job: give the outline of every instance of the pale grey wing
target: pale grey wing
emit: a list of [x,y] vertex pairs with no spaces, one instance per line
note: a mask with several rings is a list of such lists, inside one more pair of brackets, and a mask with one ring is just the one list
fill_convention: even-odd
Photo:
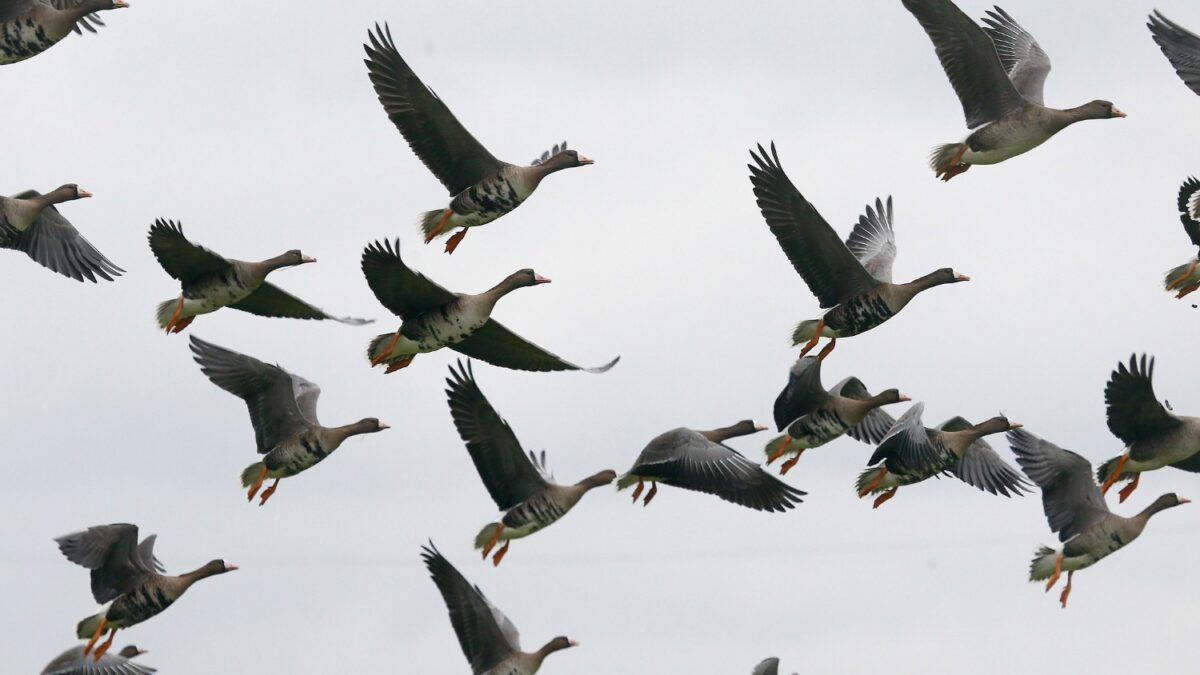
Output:
[[0,0],[0,22],[5,22],[17,19],[24,18],[34,7],[37,0]]
[[267,282],[263,282],[258,288],[245,298],[228,306],[236,309],[264,317],[301,319],[308,320],[331,320],[350,325],[366,325],[374,320],[352,317],[340,317],[332,315]]
[[1200,36],[1182,27],[1155,10],[1150,16],[1148,26],[1154,39],[1183,82],[1195,93],[1200,94]]
[[451,349],[494,365],[511,369],[542,372],[547,371],[581,371],[591,373],[603,373],[612,368],[619,360],[619,356],[599,367],[582,367],[568,361],[522,338],[509,330],[495,320],[490,319],[460,343],[448,345]]
[[777,430],[781,431],[793,421],[810,413],[824,403],[829,397],[821,382],[821,361],[814,356],[803,356],[798,359],[789,370],[789,378],[785,387],[777,397],[772,411]]
[[771,657],[762,661],[756,666],[751,675],[778,675],[778,667],[780,660],[775,657]]
[[157,537],[155,533],[144,538],[142,542],[138,545],[137,554],[138,565],[144,569],[156,571],[158,573],[165,573],[165,569],[154,553],[154,548]]
[[91,570],[91,589],[96,602],[103,604],[128,591],[156,573],[152,566],[143,565],[138,546],[138,529],[136,525],[120,523],[93,527],[55,539],[61,552],[68,560]]
[[885,206],[881,199],[876,198],[875,207],[867,206],[865,214],[860,217],[846,241],[846,246],[855,256],[871,276],[880,281],[892,283],[892,268],[897,253],[893,223],[892,199],[889,195]]
[[794,507],[805,493],[782,482],[728,446],[710,441],[696,431],[681,428],[667,432],[652,440],[629,473],[660,481],[676,487],[712,494],[724,500],[756,510],[781,512]]
[[984,20],[984,30],[992,40],[1001,62],[1018,92],[1026,99],[1040,105],[1043,104],[1043,95],[1044,83],[1051,69],[1051,64],[1048,56],[1029,32],[1024,29],[1004,10],[997,6],[994,10],[987,11]]
[[317,416],[317,406],[321,391],[320,386],[300,376],[288,373],[292,380],[294,396],[296,404],[304,418],[313,425],[319,425],[319,420]]
[[1018,496],[1027,491],[1029,485],[1019,473],[1003,461],[992,447],[982,438],[970,445],[965,453],[950,469],[950,473],[969,485],[990,493],[1006,496]]
[[[96,33],[96,28],[105,24],[99,17],[97,13],[91,13],[84,16],[78,20],[73,30],[77,34],[82,34],[81,27],[92,33]],[[48,0],[56,9],[61,10],[71,9],[81,3],[84,0]]]
[[255,432],[257,448],[260,454],[271,451],[278,443],[308,429],[312,424],[308,421],[296,396],[296,387],[292,375],[278,366],[270,365],[252,357],[229,350],[201,340],[193,335],[190,339],[194,359],[201,367],[202,372],[215,384],[245,401]]
[[513,644],[517,629],[483,596],[478,587],[471,585],[452,564],[431,543],[422,549],[422,557],[432,578],[442,595],[461,648],[476,675],[481,675],[513,654],[516,649]]
[[1007,436],[1018,463],[1029,478],[1041,488],[1044,511],[1052,531],[1059,533],[1060,540],[1064,542],[1111,515],[1099,487],[1092,478],[1093,472],[1091,464],[1081,456],[1047,441],[1019,427],[1009,431]]
[[912,406],[898,419],[878,446],[868,463],[874,465],[887,459],[895,459],[909,469],[923,473],[933,473],[941,470],[943,453],[933,442],[928,431],[922,421],[924,402],[918,402]]
[[[847,430],[847,435],[860,442],[871,444],[880,444],[897,420],[881,408],[874,408],[861,421]],[[859,400],[864,400],[873,396],[862,382],[856,377],[851,376],[844,379],[835,385],[830,393],[835,396]]]
[[82,644],[65,651],[46,666],[40,675],[149,675],[158,671],[154,668],[142,665],[114,653],[107,653],[97,661],[93,655],[84,655]]
[[972,129],[1001,118],[1006,114],[1024,108],[1025,101],[1004,69],[992,40],[977,23],[965,14],[950,0],[903,0],[903,4],[915,17],[924,29],[934,45],[936,54],[962,105],[967,126]]
[[[26,230],[7,240],[4,246],[23,252],[36,262],[52,271],[79,281],[97,282],[97,277],[110,281],[116,276],[120,276],[124,271],[98,251],[52,204],[46,207]],[[29,190],[14,197],[18,199],[26,199],[40,195],[37,191]]]

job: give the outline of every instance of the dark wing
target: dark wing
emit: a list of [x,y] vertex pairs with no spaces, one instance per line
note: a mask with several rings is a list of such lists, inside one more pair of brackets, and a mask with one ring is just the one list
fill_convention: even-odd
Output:
[[486,488],[500,509],[508,510],[549,487],[541,472],[533,464],[506,421],[500,417],[476,384],[470,364],[464,367],[460,360],[458,370],[451,366],[451,377],[447,379],[447,398],[454,423]]
[[149,232],[149,243],[153,253],[165,271],[171,276],[185,285],[228,269],[232,264],[226,259],[217,253],[188,241],[182,232],[181,225],[175,221],[156,219]]
[[390,311],[405,320],[418,316],[434,308],[445,305],[457,299],[456,295],[406,266],[400,257],[400,247],[398,237],[393,247],[392,241],[374,242],[364,249],[361,266],[368,283],[378,300]]
[[1200,473],[1200,453],[1195,453],[1191,457],[1169,465],[1175,468],[1196,473]]
[[1143,355],[1140,360],[1133,354],[1128,367],[1123,363],[1112,373],[1105,389],[1105,400],[1107,408],[1107,421],[1110,431],[1127,445],[1174,429],[1181,424],[1180,419],[1167,411],[1155,396],[1152,384],[1154,360]]
[[[77,34],[82,34],[81,27],[92,33],[96,33],[96,28],[105,24],[99,17],[97,13],[91,13],[84,16],[78,20],[73,30]],[[49,0],[50,4],[60,11],[70,9],[80,4],[84,0]]]
[[[85,280],[96,282],[98,277],[110,281],[124,272],[96,249],[54,206],[50,205],[44,208],[31,225],[25,231],[17,231],[9,225],[0,213],[0,246],[23,252],[39,264],[55,272],[81,282]],[[40,195],[36,190],[28,190],[13,197],[17,199],[27,199]]]
[[918,402],[912,406],[899,418],[879,444],[867,464],[874,465],[893,457],[908,469],[922,473],[936,473],[942,470],[944,453],[935,445],[922,421],[924,402]]
[[775,657],[771,657],[762,661],[756,666],[751,675],[778,675],[778,667],[780,660]]
[[118,654],[106,653],[97,661],[93,655],[83,655],[83,645],[78,645],[65,651],[46,666],[40,675],[149,675],[158,671],[153,668],[136,663]]
[[335,317],[305,302],[268,282],[263,282],[253,293],[240,301],[228,306],[260,316],[284,318],[322,320],[331,320],[350,325],[361,325],[372,323],[374,320],[350,317]]
[[194,359],[201,367],[203,373],[217,386],[243,399],[246,403],[255,432],[257,449],[260,454],[271,451],[279,442],[292,437],[316,424],[317,420],[307,418],[297,397],[305,398],[304,408],[315,414],[316,401],[320,389],[303,378],[297,378],[281,368],[201,340],[193,335],[190,339]]
[[675,429],[654,439],[643,451],[629,474],[648,477],[681,488],[712,494],[724,500],[756,510],[782,512],[802,502],[801,497],[807,493],[785,484],[728,446],[710,441],[699,433],[689,429]]
[[772,233],[788,258],[824,308],[836,306],[871,289],[878,283],[844,244],[833,229],[795,187],[781,167],[773,142],[770,155],[759,144],[758,153],[750,152],[757,166],[748,165],[758,206]]
[[1181,186],[1178,197],[1178,207],[1182,224],[1193,245],[1200,247],[1200,182],[1194,177],[1188,177]]
[[511,369],[531,371],[582,371],[592,373],[603,373],[612,368],[619,360],[619,356],[602,366],[589,368],[576,365],[527,341],[509,330],[493,319],[489,319],[486,323],[457,344],[448,345],[451,349],[494,365]]
[[[852,438],[861,442],[872,444],[878,444],[883,440],[896,421],[889,413],[880,408],[874,408],[859,423],[849,428],[846,433]],[[856,377],[850,376],[841,381],[829,392],[835,396],[859,400],[864,400],[872,396],[863,383]]]
[[996,51],[1005,70],[1016,89],[1025,99],[1043,105],[1043,95],[1044,83],[1051,69],[1050,60],[1035,39],[1006,12],[997,6],[994,11],[987,11],[983,29],[992,40]]
[[813,356],[803,356],[798,359],[789,371],[788,383],[778,396],[774,405],[774,418],[778,431],[781,431],[793,421],[813,411],[828,399],[828,394],[822,385],[820,377],[821,361]]
[[1092,465],[1076,453],[1061,448],[1022,429],[1012,429],[1007,435],[1012,450],[1025,474],[1042,489],[1043,508],[1052,531],[1059,533],[1060,541],[1065,541],[1108,517],[1110,513],[1098,486],[1093,479]]
[[885,208],[883,202],[877,198],[874,209],[868,204],[865,214],[861,216],[846,241],[846,246],[854,255],[873,278],[888,283],[892,283],[892,268],[897,253],[893,223],[892,199],[889,195]]
[[979,439],[970,445],[964,454],[950,469],[950,473],[969,485],[990,493],[1006,496],[1018,496],[1023,492],[1028,491],[1028,484],[1019,473],[1003,461],[992,447],[983,439]]
[[938,58],[962,105],[968,128],[974,129],[986,123],[997,120],[1007,113],[1024,107],[1025,102],[1006,72],[992,40],[984,30],[949,0],[903,0],[903,4],[916,18],[932,41]]
[[418,77],[398,53],[386,24],[383,30],[376,23],[375,32],[369,33],[370,45],[363,45],[368,57],[364,60],[377,95],[389,117],[404,137],[415,154],[445,186],[453,196],[497,172],[504,166],[466,130],[442,101]]
[[1148,27],[1154,39],[1179,76],[1193,92],[1200,94],[1200,37],[1170,20],[1156,10],[1149,17]]
[[12,20],[25,18],[34,7],[38,0],[0,0],[0,22],[7,22]]
[[515,628],[508,619],[486,599],[478,588],[471,585],[447,559],[431,543],[422,548],[422,558],[442,596],[448,610],[451,622],[463,652],[476,675],[484,673],[520,649]]
[[61,551],[68,560],[91,570],[91,587],[95,601],[102,604],[110,601],[157,574],[156,561],[153,556],[153,539],[149,538],[150,544],[138,547],[138,527],[131,524],[113,524],[93,527],[55,539]]

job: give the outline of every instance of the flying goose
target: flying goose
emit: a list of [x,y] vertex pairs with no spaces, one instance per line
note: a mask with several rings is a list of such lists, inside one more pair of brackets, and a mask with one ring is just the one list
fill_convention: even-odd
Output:
[[123,0],[0,0],[0,65],[18,62],[40,54],[56,44],[72,32],[82,34],[81,27],[92,33],[105,24],[94,12],[129,7],[128,3]]
[[804,450],[821,446],[845,434],[862,442],[878,444],[896,421],[879,406],[911,400],[894,388],[872,395],[857,377],[847,377],[826,392],[820,378],[822,356],[801,356],[790,369],[788,382],[777,398],[774,407],[774,419],[779,431],[787,431],[768,442],[764,450],[770,464],[787,452],[795,455],[781,466],[780,474],[785,474],[796,464]]
[[407,267],[400,257],[399,239],[393,244],[389,241],[372,243],[365,248],[362,258],[362,269],[370,287],[381,304],[403,320],[400,327],[394,334],[377,335],[369,344],[367,356],[372,366],[387,363],[386,374],[408,366],[417,354],[432,352],[446,347],[496,366],[519,370],[540,371],[580,370],[592,373],[604,373],[617,363],[619,356],[603,366],[592,368],[577,366],[521,338],[490,318],[496,303],[504,296],[516,289],[549,283],[550,279],[538,275],[531,269],[523,269],[511,274],[490,290],[476,295],[453,293]]
[[970,280],[967,276],[955,273],[951,268],[942,268],[905,284],[892,284],[892,266],[896,253],[891,201],[889,196],[886,211],[880,200],[861,217],[844,244],[833,229],[795,187],[782,168],[773,142],[769,154],[759,145],[757,154],[750,152],[757,166],[749,165],[754,193],[763,216],[783,251],[827,312],[818,320],[803,321],[795,329],[792,338],[795,345],[804,344],[801,357],[813,349],[822,337],[833,338],[823,353],[828,354],[838,338],[860,334],[883,323],[899,312],[919,293],[935,286]]
[[868,463],[871,467],[861,473],[856,484],[859,497],[882,493],[872,504],[876,509],[894,496],[899,487],[913,484],[944,473],[951,474],[968,484],[992,494],[1018,497],[1026,488],[1026,481],[1002,459],[982,437],[1021,427],[1003,416],[994,417],[974,425],[962,417],[955,417],[932,429],[926,428],[922,421],[924,402],[918,402],[903,414],[876,449]]
[[1030,581],[1048,580],[1046,587],[1047,592],[1055,585],[1064,570],[1068,572],[1067,583],[1060,596],[1061,605],[1065,608],[1072,588],[1073,572],[1088,567],[1130,543],[1140,535],[1151,517],[1160,511],[1191,501],[1172,494],[1164,494],[1136,515],[1128,518],[1111,513],[1098,486],[1092,479],[1092,466],[1087,460],[1075,453],[1057,446],[1022,429],[1008,431],[1009,444],[1026,475],[1041,488],[1044,511],[1052,531],[1058,534],[1063,546],[1059,551],[1045,546],[1039,547],[1030,566]]
[[951,0],[903,0],[904,6],[914,15],[931,39],[939,60],[961,103],[970,133],[963,141],[935,146],[929,162],[939,178],[946,181],[968,170],[972,164],[995,164],[1033,149],[1066,127],[1081,120],[1126,117],[1110,101],[1096,100],[1075,108],[1061,110],[1043,106],[1043,86],[1051,67],[1050,60],[1035,39],[1001,8],[987,12],[982,28],[960,10]]
[[520,645],[520,638],[517,628],[499,609],[490,603],[477,586],[473,586],[431,543],[422,548],[422,558],[448,609],[450,620],[463,652],[471,666],[473,675],[534,675],[540,668],[546,656],[554,652],[577,646],[579,642],[563,637],[556,637],[534,652],[522,652]]
[[375,418],[367,418],[339,427],[324,427],[318,421],[316,409],[321,390],[316,384],[281,368],[201,340],[192,335],[190,348],[202,371],[215,385],[245,400],[255,434],[257,449],[264,459],[247,467],[241,474],[242,485],[249,488],[247,501],[252,501],[267,477],[275,481],[261,496],[260,507],[275,493],[280,479],[293,476],[312,467],[332,454],[350,436],[378,432],[390,427]]
[[1141,473],[1169,466],[1191,472],[1200,472],[1200,418],[1179,416],[1167,411],[1156,397],[1152,382],[1155,361],[1143,354],[1139,362],[1135,353],[1130,359],[1128,366],[1121,362],[1112,373],[1105,389],[1108,428],[1127,446],[1122,454],[1103,463],[1097,473],[1097,480],[1103,482],[1102,493],[1106,494],[1117,480],[1132,480],[1119,493],[1121,503],[1137,488]]
[[54,206],[58,203],[92,197],[91,193],[81,189],[75,184],[66,184],[44,195],[34,190],[28,190],[11,197],[0,196],[0,248],[21,251],[39,264],[53,271],[81,282],[86,279],[95,283],[97,276],[109,281],[124,272],[96,249]]
[[173,604],[197,581],[238,569],[217,558],[191,572],[176,576],[168,576],[154,554],[155,535],[150,535],[138,544],[138,527],[130,523],[96,526],[55,539],[61,552],[68,560],[91,570],[91,589],[96,602],[106,604],[99,613],[84,619],[77,625],[77,637],[89,640],[82,653],[89,654],[106,629],[110,630],[108,639],[95,650],[92,659],[98,663],[111,645],[118,629],[124,629],[154,617]]
[[371,321],[363,319],[334,317],[265,281],[266,276],[279,269],[317,261],[295,249],[259,262],[248,262],[226,258],[188,240],[183,234],[181,225],[174,221],[157,219],[150,229],[149,242],[152,251],[165,271],[180,282],[182,290],[179,297],[159,304],[156,311],[158,325],[168,333],[179,333],[198,316],[216,311],[226,306],[260,316],[271,317],[321,320],[328,319],[352,325],[362,325]]
[[[1185,231],[1193,245],[1200,248],[1200,182],[1194,177],[1190,177],[1183,182],[1180,188],[1177,202],[1181,221]],[[1176,298],[1182,298],[1200,288],[1200,273],[1196,270],[1200,262],[1200,255],[1196,255],[1188,262],[1172,269],[1166,273],[1164,284],[1166,291],[1177,291]]]
[[1184,83],[1195,93],[1200,94],[1200,37],[1172,21],[1156,9],[1149,17],[1148,27],[1152,33],[1152,37]]
[[470,228],[486,224],[514,210],[529,197],[547,175],[564,169],[593,164],[591,160],[568,148],[565,141],[546,152],[528,166],[513,165],[497,159],[470,134],[454,116],[444,102],[426,86],[398,53],[387,25],[382,30],[376,23],[375,32],[369,32],[370,45],[364,44],[370,78],[384,110],[418,157],[448,190],[452,199],[446,208],[425,212],[418,222],[428,244],[436,237],[448,235],[456,228],[462,228],[446,242],[445,252],[452,254]]
[[475,538],[474,546],[486,558],[500,541],[504,542],[493,558],[494,565],[499,565],[509,548],[510,540],[526,537],[555,523],[574,507],[586,493],[595,488],[609,484],[617,477],[613,470],[601,471],[572,485],[557,485],[545,469],[545,451],[540,457],[524,450],[508,423],[502,419],[478,387],[469,362],[465,368],[460,360],[457,372],[451,365],[446,391],[453,421],[487,490],[500,509],[506,512],[500,521],[486,525]]
[[104,654],[98,661],[84,653],[84,645],[77,645],[63,652],[48,664],[40,675],[149,675],[157,670],[130,660],[147,652],[132,645],[125,647],[117,654]]
[[730,502],[756,510],[783,512],[802,502],[801,497],[807,494],[780,481],[724,443],[727,439],[750,434],[767,429],[749,420],[744,420],[731,426],[708,431],[698,431],[686,428],[675,428],[652,439],[642,451],[631,468],[617,480],[618,492],[637,483],[631,499],[636,504],[647,480],[652,485],[644,498],[643,506],[648,505],[657,493],[658,483],[711,494]]

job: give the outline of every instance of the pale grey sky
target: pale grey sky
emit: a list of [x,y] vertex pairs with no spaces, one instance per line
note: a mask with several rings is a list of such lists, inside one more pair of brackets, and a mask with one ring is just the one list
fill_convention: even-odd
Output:
[[[1002,410],[1038,434],[1098,462],[1122,449],[1104,426],[1103,386],[1112,368],[1136,349],[1157,355],[1156,391],[1181,413],[1200,411],[1193,347],[1198,312],[1161,291],[1161,273],[1192,255],[1173,204],[1180,181],[1194,172],[1200,101],[1180,83],[1143,26],[1152,4],[1118,2],[1006,3],[1053,59],[1046,102],[1063,108],[1105,97],[1130,115],[1126,120],[1082,122],[1029,154],[940,183],[925,164],[929,147],[965,136],[961,109],[923,31],[898,1],[813,2],[331,3],[167,3],[136,0],[97,35],[75,36],[31,61],[4,67],[5,193],[77,182],[97,196],[61,209],[127,275],[114,284],[80,285],[5,251],[0,402],[8,445],[0,493],[6,535],[0,546],[0,630],[12,672],[34,673],[71,642],[76,620],[95,612],[85,571],[62,558],[51,538],[93,524],[127,521],[159,535],[158,556],[176,574],[220,556],[243,569],[202,583],[165,614],[118,635],[151,651],[144,659],[164,673],[468,672],[442,604],[417,555],[428,537],[521,628],[527,649],[563,633],[583,643],[548,660],[547,673],[746,673],[766,655],[779,655],[788,673],[1011,673],[1016,663],[1035,672],[1162,672],[1193,660],[1197,507],[1165,512],[1133,547],[1080,574],[1067,611],[1025,578],[1034,548],[1053,542],[1036,495],[1009,501],[946,479],[904,489],[878,512],[850,489],[871,449],[846,438],[807,454],[786,479],[810,495],[788,514],[762,514],[669,487],[645,510],[606,489],[591,494],[559,525],[514,545],[498,570],[470,550],[475,531],[497,515],[451,423],[442,388],[452,353],[420,356],[408,370],[385,377],[361,356],[369,337],[398,325],[372,296],[357,267],[366,242],[400,235],[406,261],[447,287],[474,292],[527,265],[555,282],[507,297],[496,318],[551,350],[589,366],[623,355],[607,375],[521,373],[476,364],[479,385],[529,448],[546,449],[557,478],[570,482],[604,468],[625,471],[648,439],[673,426],[712,428],[750,417],[764,423],[796,353],[787,340],[794,322],[819,315],[816,301],[779,250],[756,209],[745,167],[750,146],[775,140],[790,178],[842,234],[875,196],[894,195],[901,279],[950,265],[974,281],[932,291],[882,328],[842,342],[825,367],[827,384],[854,373],[874,388],[896,386],[926,403],[930,423],[959,413],[976,421]],[[286,481],[265,509],[247,504],[237,476],[257,456],[244,405],[203,377],[180,336],[155,331],[153,307],[179,290],[152,258],[144,237],[155,217],[180,219],[189,238],[235,258],[264,258],[297,246],[321,261],[273,277],[283,287],[335,313],[377,318],[369,328],[264,319],[228,310],[198,318],[187,332],[288,368],[322,385],[321,421],[334,425],[376,415],[394,428],[352,440],[315,470]],[[597,164],[555,176],[519,211],[473,233],[453,257],[420,243],[413,221],[448,198],[385,117],[366,76],[361,45],[374,21],[389,21],[400,52],[497,157],[526,162],[564,138]],[[1167,469],[1149,474],[1119,513],[1135,513],[1161,492],[1200,496],[1197,476]],[[1200,10],[1178,0],[1157,7],[1182,24],[1200,30]],[[768,433],[732,442],[757,459]],[[1115,646],[1136,629],[1137,650]],[[960,3],[975,18],[991,4]]]

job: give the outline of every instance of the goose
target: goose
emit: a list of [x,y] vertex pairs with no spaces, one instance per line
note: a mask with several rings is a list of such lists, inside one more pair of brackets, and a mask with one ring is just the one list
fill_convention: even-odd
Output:
[[267,477],[275,481],[261,496],[260,507],[275,493],[280,480],[301,473],[327,458],[350,436],[379,432],[390,427],[373,417],[339,427],[323,427],[318,421],[316,409],[321,390],[318,385],[279,367],[204,341],[192,335],[190,348],[201,370],[215,385],[245,400],[255,434],[257,449],[264,459],[247,467],[241,474],[242,486],[248,488],[248,501],[252,501]]
[[182,290],[179,297],[159,304],[156,311],[158,326],[169,334],[178,333],[191,324],[196,316],[214,312],[226,306],[261,316],[270,317],[337,321],[348,325],[364,325],[371,320],[346,317],[334,317],[265,281],[267,276],[278,269],[316,262],[314,258],[295,249],[257,263],[229,259],[191,242],[184,236],[181,223],[158,218],[149,230],[149,246],[165,272],[180,282]]
[[124,0],[0,0],[0,65],[9,64],[25,60],[42,53],[59,42],[71,32],[82,34],[81,27],[92,33],[96,33],[96,27],[106,25],[94,12],[130,7]]
[[807,449],[821,446],[845,434],[862,442],[878,444],[896,421],[879,406],[912,400],[894,388],[872,395],[857,377],[847,377],[827,392],[820,380],[822,356],[801,356],[790,370],[788,383],[777,398],[774,407],[774,418],[779,431],[787,431],[768,442],[764,449],[768,466],[787,452],[794,455],[781,466],[780,475],[786,474],[799,460],[802,453]]
[[508,551],[511,540],[525,537],[552,525],[564,516],[592,489],[609,484],[617,477],[613,470],[600,471],[572,485],[557,485],[545,469],[545,451],[540,456],[524,450],[509,425],[495,410],[477,385],[470,362],[464,367],[460,359],[457,372],[451,365],[446,392],[453,421],[487,490],[499,508],[506,512],[500,521],[488,524],[476,536],[474,546],[485,560],[499,542],[504,542],[492,560],[497,567]]
[[[1190,177],[1181,185],[1178,197],[1178,208],[1184,229],[1193,245],[1200,248],[1200,182],[1194,177]],[[1188,262],[1172,269],[1165,274],[1164,284],[1166,291],[1177,291],[1176,298],[1182,298],[1200,288],[1200,273],[1197,269],[1200,264],[1200,255],[1196,255]]]
[[1195,93],[1200,94],[1200,37],[1172,21],[1156,9],[1149,17],[1148,27],[1152,33],[1152,37],[1184,83]]
[[96,602],[105,605],[99,613],[84,619],[77,626],[77,637],[89,640],[82,652],[88,655],[106,629],[110,630],[107,640],[96,648],[92,658],[98,663],[111,645],[118,629],[127,628],[152,618],[172,605],[197,581],[239,569],[217,558],[191,572],[176,576],[168,576],[154,554],[156,535],[148,536],[138,544],[138,526],[125,523],[96,526],[55,539],[61,552],[70,561],[91,570],[91,589]]
[[422,548],[422,558],[447,607],[452,625],[464,654],[471,665],[473,675],[535,675],[549,654],[577,646],[578,642],[562,636],[554,638],[533,653],[521,651],[519,633],[515,625],[496,607],[490,603],[477,586],[472,586],[431,542]]
[[110,281],[124,272],[96,249],[53,205],[68,201],[90,198],[93,194],[72,183],[63,185],[44,195],[34,190],[28,190],[11,197],[0,196],[0,248],[21,251],[43,267],[81,282],[85,280],[96,282],[98,277]]
[[118,654],[105,654],[98,661],[84,653],[84,645],[77,645],[63,652],[53,660],[41,671],[41,675],[149,675],[158,671],[155,669],[130,660],[147,652],[133,645],[124,647]]
[[1126,445],[1122,454],[1103,463],[1097,472],[1097,481],[1103,482],[1102,493],[1106,494],[1117,480],[1132,481],[1118,493],[1123,503],[1138,486],[1141,472],[1154,470],[1169,466],[1191,472],[1200,472],[1200,418],[1173,415],[1156,398],[1152,382],[1155,360],[1143,354],[1139,362],[1135,353],[1130,359],[1128,366],[1121,362],[1111,375],[1105,389],[1107,423],[1110,431]]
[[447,207],[425,212],[418,221],[427,244],[437,237],[449,235],[455,228],[462,228],[446,242],[445,253],[453,253],[469,228],[484,225],[501,217],[519,207],[549,174],[565,169],[594,164],[591,160],[568,148],[565,141],[555,145],[528,166],[517,166],[497,159],[464,128],[441,99],[426,86],[398,53],[387,25],[382,29],[376,23],[375,32],[369,32],[370,44],[364,44],[370,79],[383,108],[416,155],[447,189],[452,199]]
[[807,494],[780,481],[723,442],[731,438],[750,434],[767,429],[751,420],[744,420],[733,425],[708,431],[698,431],[681,427],[663,433],[651,440],[639,455],[632,467],[618,479],[617,490],[621,491],[637,483],[631,499],[636,504],[647,480],[652,484],[644,499],[643,506],[647,506],[657,493],[659,483],[714,495],[722,499],[751,509],[772,512],[783,512],[802,502],[801,497]]
[[1019,423],[1012,422],[1002,415],[974,425],[964,418],[957,416],[932,429],[926,428],[922,421],[924,402],[918,402],[906,411],[889,431],[868,462],[870,467],[860,474],[856,486],[860,498],[870,494],[880,494],[873,503],[873,508],[878,508],[895,495],[899,487],[914,484],[946,472],[983,491],[1008,497],[1021,495],[1027,484],[1019,474],[1001,459],[983,437],[1021,427]]
[[949,0],[903,0],[903,4],[916,18],[931,39],[938,58],[961,103],[970,133],[963,141],[935,146],[929,163],[939,179],[947,181],[976,164],[995,164],[1032,150],[1066,127],[1083,120],[1121,118],[1127,116],[1110,102],[1097,99],[1075,108],[1062,110],[1043,106],[1043,86],[1051,67],[1050,60],[1035,39],[1000,7],[988,12],[982,28]]
[[762,661],[756,666],[751,675],[778,675],[780,659],[773,656]]
[[407,267],[401,259],[399,238],[394,243],[377,241],[367,246],[362,257],[362,269],[370,287],[381,304],[402,319],[401,327],[393,334],[378,335],[368,344],[367,357],[372,366],[387,363],[386,374],[409,366],[417,354],[431,352],[447,347],[466,355],[500,367],[531,371],[552,371],[577,370],[592,373],[604,373],[617,363],[619,356],[601,367],[587,368],[573,364],[521,338],[490,318],[496,303],[504,296],[516,289],[550,283],[550,279],[538,275],[531,269],[517,270],[488,291],[475,295],[453,293]]
[[891,197],[885,208],[878,198],[874,210],[869,205],[844,244],[833,229],[795,187],[782,168],[773,142],[769,154],[758,144],[758,153],[750,152],[757,166],[749,165],[753,190],[764,219],[788,258],[827,312],[820,319],[800,322],[793,333],[793,345],[805,343],[800,355],[804,356],[824,337],[833,338],[824,353],[832,350],[837,338],[857,335],[882,324],[900,311],[920,292],[939,285],[967,281],[971,278],[945,267],[905,284],[892,284],[892,267],[896,254]]
[[1060,596],[1061,607],[1065,608],[1072,588],[1073,572],[1088,567],[1130,543],[1140,535],[1151,517],[1160,511],[1190,502],[1172,493],[1163,495],[1133,517],[1124,517],[1111,513],[1098,486],[1092,479],[1092,466],[1086,459],[1022,429],[1008,431],[1009,443],[1024,473],[1041,488],[1044,511],[1052,531],[1058,533],[1062,548],[1058,550],[1043,545],[1037,550],[1030,567],[1030,582],[1048,580],[1046,592],[1053,588],[1063,571],[1068,571],[1067,583]]

